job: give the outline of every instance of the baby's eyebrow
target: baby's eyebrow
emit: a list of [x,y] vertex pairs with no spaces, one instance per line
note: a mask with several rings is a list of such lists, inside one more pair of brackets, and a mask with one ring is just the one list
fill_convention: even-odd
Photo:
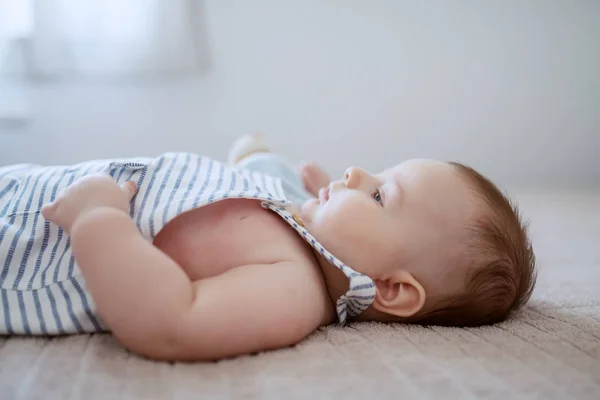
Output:
[[393,196],[393,203],[398,206],[402,205],[404,198],[403,194],[404,188],[400,180],[395,177],[388,177],[387,181],[385,185],[392,188],[391,190],[385,190],[386,194],[387,194],[390,202],[391,202]]

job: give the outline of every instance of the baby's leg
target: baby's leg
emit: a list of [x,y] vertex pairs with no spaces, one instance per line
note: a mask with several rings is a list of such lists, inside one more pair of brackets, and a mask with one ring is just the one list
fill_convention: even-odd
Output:
[[259,153],[271,153],[270,149],[267,145],[261,134],[248,134],[237,139],[230,148],[228,154],[228,163],[232,166],[238,168],[240,163],[252,155]]
[[231,165],[237,169],[244,169],[258,172],[281,179],[283,188],[287,198],[300,205],[316,195],[305,186],[304,176],[301,172],[304,168],[295,168],[279,155],[271,152],[261,135],[256,134],[243,136],[234,143],[229,153],[229,161]]

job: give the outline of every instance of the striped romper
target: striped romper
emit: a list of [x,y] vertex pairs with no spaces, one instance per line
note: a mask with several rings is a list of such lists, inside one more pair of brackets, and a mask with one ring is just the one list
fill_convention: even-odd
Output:
[[276,213],[335,267],[344,272],[349,279],[349,290],[336,301],[339,323],[344,324],[347,318],[360,314],[372,303],[375,295],[374,283],[370,278],[354,271],[321,246],[288,209],[293,203],[286,195],[287,181],[251,169],[251,164],[237,170],[210,158],[188,153],[167,153],[155,158],[139,158],[123,160],[98,160],[70,166],[48,167],[28,164],[0,167],[0,334],[50,335],[106,331],[107,327],[97,314],[95,305],[71,251],[69,237],[62,229],[44,219],[40,211],[43,204],[53,201],[62,190],[85,175],[99,172],[108,174],[119,184],[132,180],[138,183],[138,192],[130,204],[130,214],[144,238],[151,241],[170,220],[189,210],[229,198],[257,199],[264,208]]

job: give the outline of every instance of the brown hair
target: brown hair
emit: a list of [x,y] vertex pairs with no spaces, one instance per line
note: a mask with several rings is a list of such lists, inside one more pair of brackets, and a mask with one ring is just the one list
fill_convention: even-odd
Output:
[[523,306],[531,296],[536,280],[535,256],[527,232],[527,224],[522,221],[517,207],[489,180],[471,168],[458,163],[450,162],[467,181],[488,208],[468,229],[472,231],[469,238],[467,255],[470,273],[467,277],[467,287],[465,292],[440,301],[433,309],[406,319],[402,322],[416,323],[426,325],[459,326],[475,326],[491,324],[505,320],[511,312]]

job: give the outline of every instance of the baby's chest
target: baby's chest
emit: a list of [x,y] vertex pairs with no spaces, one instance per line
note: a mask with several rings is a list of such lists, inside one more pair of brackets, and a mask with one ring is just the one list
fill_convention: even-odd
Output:
[[154,240],[154,244],[172,258],[185,270],[192,280],[200,279],[218,275],[232,268],[252,264],[270,264],[295,257],[310,256],[308,246],[291,227],[276,214],[261,207],[259,201],[242,199],[229,199],[186,212],[169,222],[159,233]]

